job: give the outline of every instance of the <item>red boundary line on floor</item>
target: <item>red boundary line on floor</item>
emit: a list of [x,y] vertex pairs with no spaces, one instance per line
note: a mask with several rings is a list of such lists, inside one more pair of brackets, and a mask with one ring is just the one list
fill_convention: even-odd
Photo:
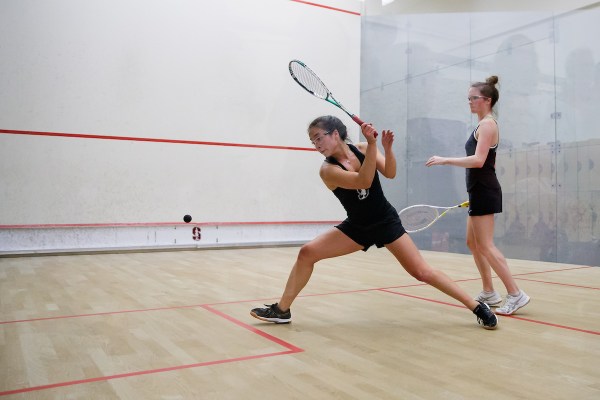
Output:
[[[543,321],[526,318],[513,315],[508,316],[504,315],[499,316],[502,317],[507,317],[528,322],[559,328],[578,332],[583,333],[591,334],[600,336],[600,331],[595,331],[563,325],[551,323]],[[422,297],[388,290],[381,289],[380,291],[388,293],[430,302],[462,308],[464,308],[464,305],[455,304],[437,300]]]
[[[270,357],[301,352],[304,350],[236,319],[216,309],[212,306],[227,304],[239,304],[258,300],[240,300],[207,304],[153,308],[149,309],[129,310],[65,316],[39,318],[26,320],[0,321],[0,325],[5,324],[31,322],[94,316],[139,312],[193,308],[202,308],[215,314],[237,325],[288,349],[287,351],[240,357],[191,364],[118,374],[100,377],[49,384],[0,392],[1,396],[75,385],[150,374],[206,366]],[[387,293],[458,308],[465,308],[462,305],[399,292],[392,290],[406,287],[427,286],[423,283],[410,284],[385,288],[360,289],[349,291],[344,291],[316,294],[302,295],[298,297],[308,297],[376,291]],[[509,318],[587,334],[600,335],[600,332],[516,316],[502,316]],[[575,269],[594,268],[590,266],[577,267],[525,273],[517,275],[527,275],[566,271]],[[564,286],[594,290],[598,288],[572,285],[568,284]],[[460,279],[459,281],[467,281],[478,280],[479,278]],[[538,281],[542,283],[559,284],[550,282]]]
[[600,290],[600,288],[598,287],[587,286],[581,285],[571,284],[556,282],[547,281],[531,279],[523,278],[519,277],[515,277],[515,279],[531,282],[543,283],[546,284],[564,286],[579,288],[595,290]]

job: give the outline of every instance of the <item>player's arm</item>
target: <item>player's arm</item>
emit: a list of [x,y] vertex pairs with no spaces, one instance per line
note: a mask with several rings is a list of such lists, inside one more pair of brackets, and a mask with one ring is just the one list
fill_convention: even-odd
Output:
[[[363,124],[361,128],[364,135],[368,142],[360,145],[359,150],[365,154],[365,158],[359,170],[357,171],[346,171],[338,166],[327,163],[323,163],[320,170],[320,175],[322,180],[330,190],[340,187],[347,189],[367,189],[371,186],[377,166],[378,152],[376,141],[377,132],[370,124]],[[360,149],[360,147],[364,147],[364,151]]]
[[490,147],[494,145],[494,141],[497,136],[497,127],[494,121],[490,120],[483,120],[480,124],[477,130],[477,144],[475,154],[471,156],[454,158],[448,157],[433,156],[426,162],[426,166],[443,165],[449,165],[466,168],[481,168],[484,164],[488,154]]
[[[383,176],[390,179],[394,178],[396,174],[396,159],[392,147],[394,136],[393,132],[389,130],[382,130],[382,144],[384,151],[383,155],[379,150],[377,151],[376,168]],[[362,142],[355,145],[363,154],[365,154],[367,146],[367,142]]]

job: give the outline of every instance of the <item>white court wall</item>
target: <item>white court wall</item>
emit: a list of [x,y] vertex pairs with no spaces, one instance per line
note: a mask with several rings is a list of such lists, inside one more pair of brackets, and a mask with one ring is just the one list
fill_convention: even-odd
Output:
[[[99,248],[155,247],[186,244],[204,245],[245,242],[305,241],[321,228],[344,218],[343,209],[317,177],[322,157],[310,148],[305,126],[316,116],[334,113],[348,124],[352,138],[358,139],[358,128],[342,111],[303,92],[291,79],[286,66],[291,59],[300,58],[316,71],[350,110],[359,113],[361,1],[327,0],[308,2],[281,0],[174,0],[79,1],[75,0],[2,0],[0,8],[0,253]],[[229,234],[205,242],[192,239],[190,231],[178,242],[178,233],[162,235],[155,232],[191,230],[193,225],[180,225],[183,214],[192,214],[195,225],[209,231],[225,225]]]

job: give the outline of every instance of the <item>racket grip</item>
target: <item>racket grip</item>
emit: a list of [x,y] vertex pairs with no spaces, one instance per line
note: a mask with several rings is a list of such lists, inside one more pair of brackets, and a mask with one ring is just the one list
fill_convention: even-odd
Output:
[[351,118],[360,126],[362,126],[364,123],[365,122],[361,120],[358,116],[354,115],[352,115]]
[[[351,115],[351,118],[360,126],[361,126],[365,123],[359,117],[355,115]],[[376,132],[374,135],[375,139],[378,135]]]

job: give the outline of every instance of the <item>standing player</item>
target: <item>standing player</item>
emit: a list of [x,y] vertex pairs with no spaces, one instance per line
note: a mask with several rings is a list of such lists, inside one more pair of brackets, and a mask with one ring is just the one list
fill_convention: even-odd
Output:
[[431,285],[462,303],[476,315],[478,321],[487,329],[496,329],[498,319],[486,304],[474,300],[446,275],[428,265],[403,227],[397,212],[384,196],[377,171],[389,179],[396,175],[396,162],[392,147],[394,137],[393,132],[384,130],[381,137],[384,154],[379,153],[376,142],[377,132],[370,124],[361,125],[362,132],[367,141],[353,145],[347,142],[347,128],[337,117],[325,116],[314,120],[308,127],[310,140],[317,150],[326,158],[320,169],[320,176],[324,183],[341,202],[347,213],[347,219],[301,247],[282,296],[278,303],[251,310],[251,315],[260,320],[277,323],[291,323],[290,305],[309,281],[316,263],[321,260],[341,256],[361,250],[366,251],[370,246],[385,247],[394,255],[407,272],[418,280]]
[[467,244],[472,253],[482,279],[483,291],[474,299],[492,306],[499,305],[502,301],[501,296],[494,290],[491,273],[492,268],[504,284],[508,293],[503,305],[496,309],[496,314],[509,315],[528,304],[531,299],[524,291],[520,290],[512,276],[505,258],[493,242],[494,230],[494,214],[502,212],[502,191],[495,173],[496,150],[499,143],[498,123],[491,113],[500,96],[496,87],[498,76],[491,76],[486,81],[472,84],[468,92],[468,97],[471,113],[477,114],[479,121],[478,125],[465,144],[467,157],[453,158],[433,156],[426,162],[426,166],[449,165],[466,168],[466,181],[470,204],[467,220]]

